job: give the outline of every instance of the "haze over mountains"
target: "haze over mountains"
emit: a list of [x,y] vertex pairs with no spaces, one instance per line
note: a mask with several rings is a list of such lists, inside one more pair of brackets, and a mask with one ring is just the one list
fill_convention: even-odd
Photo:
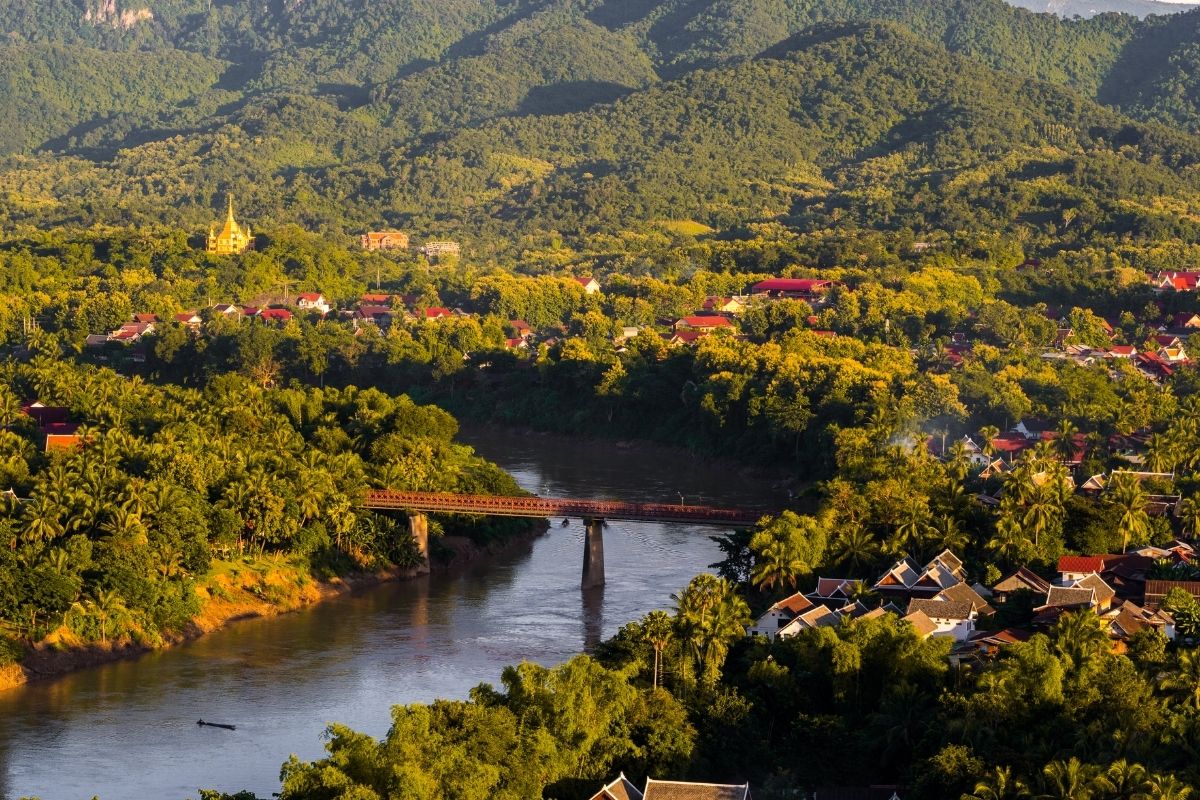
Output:
[[1117,13],[1128,14],[1141,18],[1153,14],[1174,14],[1196,8],[1198,4],[1192,2],[1172,0],[1010,0],[1013,5],[1036,12],[1051,13],[1069,18],[1076,16],[1087,18],[1104,13]]
[[803,228],[850,223],[873,227],[1010,229],[1059,219],[1068,207],[1072,229],[1135,233],[1150,226],[1192,226],[1192,204],[1200,194],[1199,11],[1145,20],[1109,15],[1079,22],[1032,14],[995,0],[394,0],[355,3],[333,0],[210,3],[200,0],[0,0],[0,28],[5,34],[0,93],[9,112],[0,124],[0,213],[9,224],[206,223],[219,196],[234,188],[247,215],[264,224],[295,223],[334,231],[383,224],[471,239],[614,234],[658,220],[684,219],[720,230],[766,220]]

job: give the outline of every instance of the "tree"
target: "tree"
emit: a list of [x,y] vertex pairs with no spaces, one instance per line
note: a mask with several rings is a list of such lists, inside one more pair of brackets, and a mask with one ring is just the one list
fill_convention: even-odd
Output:
[[674,632],[674,625],[669,615],[665,612],[657,610],[647,614],[643,621],[643,636],[651,645],[654,651],[654,657],[652,687],[658,689],[661,657],[663,651],[672,639]]
[[702,681],[710,686],[717,682],[731,640],[745,635],[745,627],[750,621],[749,608],[728,581],[708,574],[702,574],[693,579],[681,593],[671,596],[676,602],[676,624],[700,671]]
[[1149,535],[1150,521],[1146,512],[1147,498],[1138,476],[1130,472],[1114,472],[1108,487],[1108,498],[1120,511],[1118,526],[1122,536],[1123,552],[1127,550],[1130,541],[1140,541]]
[[785,511],[776,517],[761,520],[750,542],[750,547],[755,557],[755,564],[750,577],[755,586],[769,590],[786,586],[794,590],[799,579],[812,573],[813,569],[823,560],[826,548],[827,534],[820,522],[812,517],[798,515],[791,511]]
[[1019,777],[1013,776],[1011,767],[996,767],[991,775],[975,784],[973,792],[969,795],[964,795],[962,800],[1021,800],[1032,797],[1028,787]]
[[1193,649],[1188,649],[1180,652],[1174,670],[1164,673],[1159,680],[1160,687],[1165,691],[1181,699],[1186,706],[1196,711],[1200,711],[1200,651]]

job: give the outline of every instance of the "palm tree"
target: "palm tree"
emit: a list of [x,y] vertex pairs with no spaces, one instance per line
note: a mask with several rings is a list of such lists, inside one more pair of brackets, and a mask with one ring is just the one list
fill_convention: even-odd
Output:
[[1154,434],[1149,438],[1145,464],[1151,471],[1162,473],[1174,473],[1177,459],[1175,449],[1172,442],[1165,436],[1161,434]]
[[1100,617],[1087,610],[1063,614],[1053,631],[1054,645],[1057,654],[1068,661],[1076,670],[1083,670],[1093,662],[1101,651],[1108,648],[1108,639],[1101,625]]
[[1192,788],[1182,783],[1173,775],[1154,774],[1148,779],[1145,796],[1151,800],[1186,800],[1192,794]]
[[1033,544],[1024,534],[1015,514],[1007,513],[1003,510],[996,524],[996,533],[987,543],[987,548],[994,553],[1001,562],[1010,565],[1023,561]]
[[1096,777],[1094,782],[1101,795],[1108,800],[1144,800],[1148,777],[1145,768],[1139,764],[1127,762],[1124,758],[1111,764],[1106,771]]
[[979,434],[982,440],[981,448],[984,454],[990,457],[995,454],[994,440],[999,436],[1000,432],[996,426],[990,425],[982,427],[979,431]]
[[1075,443],[1075,438],[1079,432],[1078,428],[1068,419],[1063,419],[1057,427],[1055,443],[1058,449],[1060,458],[1063,463],[1069,463],[1074,459]]
[[1110,500],[1118,507],[1121,513],[1118,525],[1123,541],[1123,553],[1127,550],[1130,539],[1140,539],[1149,534],[1150,522],[1145,509],[1147,502],[1146,494],[1137,476],[1129,472],[1114,472],[1108,488]]
[[1043,794],[1039,795],[1039,800],[1088,800],[1092,795],[1094,787],[1093,782],[1095,775],[1094,768],[1081,762],[1075,757],[1071,757],[1069,761],[1052,761],[1043,767],[1043,778],[1042,782]]
[[1162,675],[1159,680],[1160,688],[1182,699],[1185,705],[1196,710],[1200,710],[1200,650],[1192,649],[1182,650],[1179,656],[1176,669],[1172,672],[1168,672]]
[[1194,496],[1185,498],[1180,502],[1177,509],[1177,513],[1183,528],[1184,532],[1194,537],[1200,534],[1200,504]]
[[874,536],[860,525],[853,525],[844,529],[834,542],[834,550],[836,554],[835,564],[847,564],[856,569],[872,564],[879,555],[879,546]]
[[993,773],[986,778],[976,783],[972,794],[963,796],[963,800],[1020,800],[1031,797],[1028,786],[1019,778],[1013,778],[1011,767],[996,767]]
[[773,539],[755,553],[755,563],[751,573],[751,581],[757,587],[768,590],[787,585],[794,590],[800,577],[808,572],[807,566],[796,550],[794,543],[787,538]]
[[676,619],[701,673],[703,681],[711,685],[716,683],[731,640],[745,634],[745,627],[750,619],[748,607],[729,582],[710,574],[701,574],[692,580],[684,591],[671,597],[677,602]]
[[670,641],[674,633],[674,623],[666,612],[655,610],[646,615],[642,624],[643,638],[653,646],[654,654],[653,677],[652,686],[658,688],[662,652]]

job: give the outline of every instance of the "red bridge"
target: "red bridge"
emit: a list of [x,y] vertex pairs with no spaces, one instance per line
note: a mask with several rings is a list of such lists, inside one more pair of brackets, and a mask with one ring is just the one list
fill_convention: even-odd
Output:
[[603,530],[605,520],[665,522],[732,527],[743,527],[755,524],[765,512],[742,509],[725,509],[694,505],[545,498],[530,496],[496,496],[381,490],[365,492],[360,507],[377,510],[398,510],[408,512],[411,531],[422,553],[427,555],[428,530],[425,513],[453,513],[530,518],[575,517],[584,521],[586,529],[582,588],[592,588],[604,585]]
[[370,509],[441,513],[460,513],[499,516],[539,518],[555,517],[685,523],[705,525],[746,526],[755,524],[764,512],[678,504],[634,503],[533,497],[495,496],[377,490],[367,492],[361,506]]

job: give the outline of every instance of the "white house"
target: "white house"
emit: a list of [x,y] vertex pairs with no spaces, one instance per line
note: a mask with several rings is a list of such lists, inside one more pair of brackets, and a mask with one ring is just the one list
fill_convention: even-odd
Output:
[[936,626],[930,635],[949,637],[961,642],[970,637],[975,631],[976,613],[970,602],[960,601],[913,599],[908,604],[908,615],[920,611]]
[[331,306],[321,293],[302,293],[297,296],[297,308],[304,311],[316,311],[324,315],[330,311]]
[[773,605],[757,619],[753,625],[746,630],[749,635],[762,635],[772,640],[783,628],[800,614],[813,607],[813,603],[801,593],[797,592]]

